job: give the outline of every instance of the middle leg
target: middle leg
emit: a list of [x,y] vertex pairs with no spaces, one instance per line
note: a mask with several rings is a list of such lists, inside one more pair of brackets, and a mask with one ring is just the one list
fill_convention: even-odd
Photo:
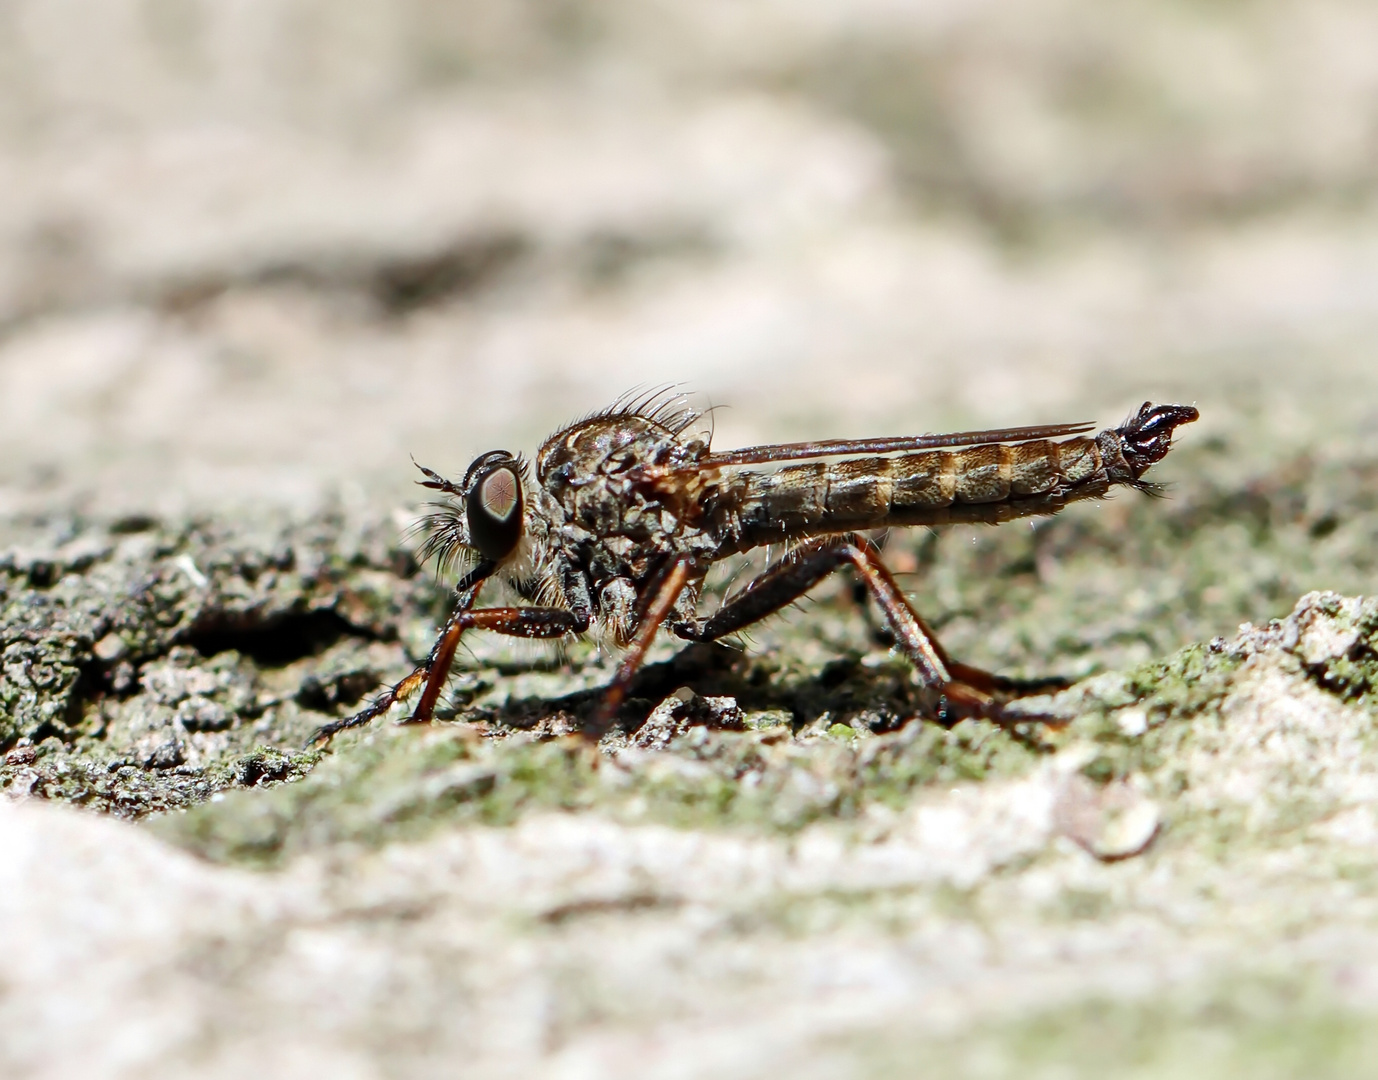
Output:
[[644,608],[639,614],[639,625],[593,719],[592,726],[584,733],[595,741],[610,727],[657,632],[673,611],[678,600],[693,576],[693,567],[688,559],[680,558],[672,562],[653,584]]

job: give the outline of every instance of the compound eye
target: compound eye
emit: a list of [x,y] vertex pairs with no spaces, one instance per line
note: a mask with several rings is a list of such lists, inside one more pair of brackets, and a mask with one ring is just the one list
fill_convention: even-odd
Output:
[[471,543],[487,560],[502,561],[515,549],[521,537],[523,524],[521,480],[514,466],[501,465],[480,474],[473,483],[466,498],[466,509]]

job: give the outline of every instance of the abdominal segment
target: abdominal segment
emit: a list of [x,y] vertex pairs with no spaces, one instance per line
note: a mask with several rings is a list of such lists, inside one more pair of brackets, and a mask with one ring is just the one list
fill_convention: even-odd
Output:
[[784,538],[851,529],[964,522],[997,522],[1017,517],[1054,512],[1069,501],[1103,494],[1109,484],[1098,440],[1080,437],[1062,441],[1040,440],[1016,444],[986,444],[968,448],[789,465],[771,473],[738,473],[729,479],[736,511],[727,543],[740,549]]

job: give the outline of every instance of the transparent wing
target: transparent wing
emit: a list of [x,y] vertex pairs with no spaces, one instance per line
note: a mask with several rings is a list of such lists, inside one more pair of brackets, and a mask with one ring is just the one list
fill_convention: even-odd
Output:
[[880,454],[999,443],[1017,443],[1082,434],[1094,429],[1094,422],[1078,423],[912,436],[851,440],[830,440],[764,445],[711,454],[695,462],[692,469],[806,459],[841,455]]

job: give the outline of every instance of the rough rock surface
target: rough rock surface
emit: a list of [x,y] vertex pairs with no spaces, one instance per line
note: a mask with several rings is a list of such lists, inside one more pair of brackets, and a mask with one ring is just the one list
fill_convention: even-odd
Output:
[[[1378,954],[1372,893],[1377,771],[1368,687],[1378,676],[1378,603],[1311,593],[1287,619],[1203,646],[1129,677],[1099,676],[1053,701],[1069,720],[1005,779],[916,781],[903,801],[885,800],[886,780],[933,757],[929,730],[917,722],[894,736],[825,736],[830,753],[789,752],[789,728],[687,736],[678,751],[620,750],[595,769],[568,746],[483,744],[462,729],[385,728],[351,741],[304,779],[226,798],[154,829],[223,860],[292,854],[282,870],[260,873],[198,861],[141,831],[28,799],[0,805],[0,971],[7,1074],[234,1075],[431,1075],[464,1060],[467,1075],[634,1076],[881,1075],[919,1052],[957,1075],[1015,1075],[1085,1039],[1154,1040],[1149,1063],[1166,1072],[1224,1033],[1243,1040],[1214,1054],[1220,1076],[1256,1061],[1257,1041],[1287,1037],[1296,1059],[1332,1068],[1371,1054]],[[674,805],[723,797],[722,779],[788,793],[802,776],[827,789],[832,812],[856,774],[877,771],[850,791],[851,809],[798,828],[682,828],[646,823]],[[521,807],[558,782],[572,814],[529,809],[507,825],[457,824]]]
[[[1084,681],[1027,709],[1046,718],[1005,731],[970,720],[948,730],[916,718],[909,678],[841,587],[808,612],[763,631],[746,652],[663,647],[600,756],[567,738],[609,672],[596,654],[554,662],[479,642],[455,680],[451,721],[422,729],[385,723],[339,738],[328,755],[297,750],[308,731],[424,650],[445,598],[401,548],[339,517],[235,533],[213,525],[73,522],[13,547],[5,562],[6,735],[0,826],[0,1018],[9,1032],[0,1061],[11,1075],[298,1075],[325,1067],[349,1076],[431,1075],[462,1059],[474,1075],[775,1075],[887,1075],[921,1052],[955,1075],[1011,1075],[1029,1059],[1060,1062],[1090,1039],[1169,1071],[1221,1037],[1220,1075],[1248,1065],[1260,1040],[1284,1037],[1302,1061],[1344,1064],[1369,1052],[1368,1011],[1378,1006],[1372,893],[1378,776],[1372,697],[1378,678],[1378,602],[1311,592],[1287,618]],[[1036,534],[1049,550],[1030,560],[1025,534],[997,532],[949,546],[969,589],[1003,565],[1005,620],[1065,636],[1090,609],[1109,628],[1123,588],[1087,595],[1083,583],[1141,571],[1092,541],[1104,526],[1089,516],[1054,520]],[[1172,504],[1141,502],[1130,515],[1208,546],[1236,517],[1203,513],[1210,500],[1197,485]],[[1251,544],[1258,576],[1313,530],[1270,518],[1292,504],[1282,487]],[[1367,538],[1373,512],[1357,494],[1343,512],[1353,536]],[[64,801],[147,821],[143,830],[48,805]],[[1037,598],[1051,595],[1066,625],[1051,628]],[[1196,588],[1252,588],[1212,572]],[[1188,589],[1170,607],[1206,618]]]

